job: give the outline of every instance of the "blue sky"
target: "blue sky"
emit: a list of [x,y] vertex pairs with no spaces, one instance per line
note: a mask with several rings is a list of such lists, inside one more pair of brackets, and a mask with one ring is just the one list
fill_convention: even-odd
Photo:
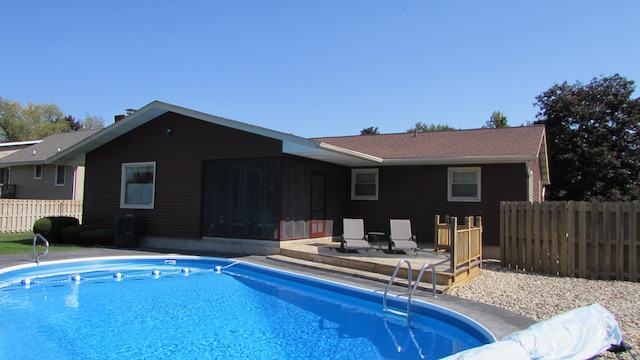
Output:
[[304,137],[354,135],[373,125],[382,133],[404,132],[417,122],[443,124],[465,129],[481,127],[494,111],[502,111],[513,126],[536,120],[535,97],[556,83],[580,81],[587,84],[592,78],[617,74],[640,82],[640,2],[634,0],[590,1],[430,1],[320,0],[152,1],[112,0],[108,1],[5,1],[0,4],[0,33],[3,39],[0,60],[0,97],[23,103],[55,103],[66,113],[81,119],[87,114],[103,116],[107,126],[127,108],[138,108],[157,100]]

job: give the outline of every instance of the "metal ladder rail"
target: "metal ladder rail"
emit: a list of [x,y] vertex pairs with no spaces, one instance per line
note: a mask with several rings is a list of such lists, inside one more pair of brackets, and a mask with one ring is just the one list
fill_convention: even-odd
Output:
[[415,281],[412,289],[410,294],[409,301],[411,301],[411,299],[417,288],[425,270],[429,269],[430,267],[432,270],[432,296],[436,298],[436,275],[435,266],[436,265],[427,263],[423,265],[420,271],[418,276]]
[[[48,254],[49,248],[49,242],[40,233],[36,233],[36,234],[33,239],[33,245],[32,260],[35,261],[39,266],[39,260],[40,256],[43,256]],[[45,249],[44,253],[38,253],[36,256],[36,247],[37,239],[41,239],[44,243]]]
[[432,268],[432,285],[433,297],[437,296],[436,295],[436,276],[435,267],[429,263],[423,265],[420,271],[408,296],[407,303],[407,323],[410,324],[411,318],[411,310],[410,312],[413,296],[426,269]]
[[[388,311],[387,304],[387,296],[390,289],[397,274],[403,263],[407,263],[407,268],[408,292],[411,287],[411,275],[412,277],[411,263],[406,259],[401,259],[398,263],[385,289],[383,297],[383,311]],[[409,306],[409,301],[407,304],[407,317],[410,311]]]

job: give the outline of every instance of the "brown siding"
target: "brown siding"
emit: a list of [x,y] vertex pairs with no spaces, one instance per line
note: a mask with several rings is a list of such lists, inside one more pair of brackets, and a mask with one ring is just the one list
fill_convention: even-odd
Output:
[[499,217],[500,201],[526,201],[528,196],[527,179],[527,169],[525,163],[510,164],[481,165],[481,202],[448,202],[447,197],[447,179],[449,166],[389,167],[379,167],[379,197],[377,201],[350,201],[347,209],[348,217],[365,218],[365,231],[382,231],[389,235],[389,218],[406,218],[412,221],[413,232],[417,236],[419,244],[432,244],[434,240],[434,219],[436,214],[462,217],[470,215],[481,215],[483,219],[483,239],[485,245],[499,245]]
[[540,162],[537,160],[528,162],[528,167],[532,174],[531,179],[531,187],[532,196],[531,201],[537,202],[542,201],[542,190],[543,186],[542,182],[542,178],[540,170]]
[[[280,141],[220,126],[203,121],[172,113],[168,113],[149,122],[87,154],[86,160],[85,202],[83,223],[105,226],[114,226],[118,213],[136,213],[142,220],[143,235],[193,239],[201,239],[201,206],[203,161],[216,159],[255,158],[280,156],[282,146]],[[120,197],[121,167],[123,163],[156,161],[155,209],[120,209]],[[171,129],[171,134],[167,135],[167,129]]]

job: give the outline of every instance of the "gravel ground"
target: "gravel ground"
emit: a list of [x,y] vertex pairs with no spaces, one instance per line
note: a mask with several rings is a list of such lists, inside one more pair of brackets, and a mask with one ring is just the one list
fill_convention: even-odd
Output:
[[613,313],[621,329],[624,342],[632,347],[631,352],[615,354],[607,352],[600,358],[621,359],[633,359],[633,355],[640,359],[640,283],[623,281],[610,281],[555,277],[524,272],[504,268],[495,263],[485,262],[480,275],[467,284],[453,289],[449,294],[463,298],[498,306],[539,321],[545,320],[553,316],[579,307],[598,303]]

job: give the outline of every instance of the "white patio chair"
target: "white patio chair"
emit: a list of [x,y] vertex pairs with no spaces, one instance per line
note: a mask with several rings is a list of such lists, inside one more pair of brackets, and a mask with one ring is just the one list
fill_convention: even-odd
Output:
[[371,247],[368,241],[368,239],[364,232],[364,223],[363,219],[355,219],[343,218],[343,231],[341,243],[341,248],[347,250],[351,249],[355,250],[364,249],[368,252]]
[[390,219],[390,235],[391,249],[394,253],[399,250],[413,250],[417,254],[418,247],[415,235],[412,234],[411,228],[411,224],[410,220],[406,219]]

